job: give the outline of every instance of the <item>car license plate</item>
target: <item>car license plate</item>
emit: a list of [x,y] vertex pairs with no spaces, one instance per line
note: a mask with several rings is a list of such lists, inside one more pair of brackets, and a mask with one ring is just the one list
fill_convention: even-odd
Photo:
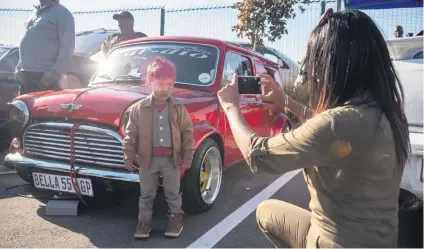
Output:
[[[41,189],[45,189],[62,192],[73,193],[77,194],[75,189],[74,189],[72,184],[71,177],[69,176],[55,175],[42,173],[33,173],[33,178],[34,186]],[[82,195],[90,196],[92,197],[94,195],[93,190],[91,179],[85,178],[77,178],[80,191]]]

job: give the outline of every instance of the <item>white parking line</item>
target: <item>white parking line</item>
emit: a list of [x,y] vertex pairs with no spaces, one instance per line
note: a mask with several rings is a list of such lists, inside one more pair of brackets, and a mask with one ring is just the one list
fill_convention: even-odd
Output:
[[[11,169],[4,167],[6,166],[0,165],[0,175],[4,175],[13,174],[17,172],[14,170],[9,170]],[[2,170],[5,169],[7,170]]]
[[0,175],[5,175],[14,174],[17,172],[15,171],[6,171],[4,172],[0,172]]
[[258,205],[263,201],[270,198],[273,195],[281,188],[290,180],[302,170],[296,170],[287,173],[280,177],[272,183],[251,199],[241,206],[236,210],[204,234],[190,245],[186,248],[211,248],[240,223],[254,211],[255,211]]

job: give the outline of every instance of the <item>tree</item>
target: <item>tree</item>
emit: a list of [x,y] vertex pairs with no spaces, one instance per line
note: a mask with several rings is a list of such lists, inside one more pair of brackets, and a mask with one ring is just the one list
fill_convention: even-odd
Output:
[[295,6],[299,4],[299,8],[302,14],[305,10],[304,5],[309,4],[312,0],[242,0],[234,5],[235,9],[239,10],[238,20],[238,24],[232,27],[232,31],[236,31],[239,38],[247,37],[249,39],[254,50],[257,51],[264,45],[264,37],[270,41],[273,42],[277,39],[280,39],[284,34],[288,34],[287,26],[287,21],[296,17]]

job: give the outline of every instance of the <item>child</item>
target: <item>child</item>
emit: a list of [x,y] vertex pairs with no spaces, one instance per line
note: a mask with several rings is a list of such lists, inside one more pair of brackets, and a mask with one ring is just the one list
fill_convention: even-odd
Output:
[[139,170],[140,184],[140,190],[138,224],[134,236],[138,239],[148,238],[151,228],[152,210],[157,190],[159,173],[163,176],[163,186],[168,206],[168,225],[164,236],[178,237],[183,230],[182,218],[183,212],[181,208],[182,200],[180,189],[180,168],[187,169],[191,166],[195,146],[192,128],[193,124],[190,116],[184,105],[171,97],[171,95],[176,77],[176,70],[173,64],[165,59],[157,58],[148,66],[146,84],[152,89],[152,94],[136,103],[129,109],[128,123],[126,127],[126,136],[123,141],[124,160],[126,169],[133,171]]

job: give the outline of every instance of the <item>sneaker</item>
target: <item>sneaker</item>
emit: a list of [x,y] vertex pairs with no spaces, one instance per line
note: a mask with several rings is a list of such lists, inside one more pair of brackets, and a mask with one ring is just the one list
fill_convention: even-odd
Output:
[[138,224],[138,225],[134,234],[134,238],[139,239],[143,239],[148,238],[151,230],[151,223],[149,220],[148,222],[144,221],[140,221]]
[[169,215],[168,216],[168,224],[167,229],[165,233],[165,236],[170,237],[179,237],[183,229],[183,223],[182,225],[183,218],[182,214],[171,214]]

